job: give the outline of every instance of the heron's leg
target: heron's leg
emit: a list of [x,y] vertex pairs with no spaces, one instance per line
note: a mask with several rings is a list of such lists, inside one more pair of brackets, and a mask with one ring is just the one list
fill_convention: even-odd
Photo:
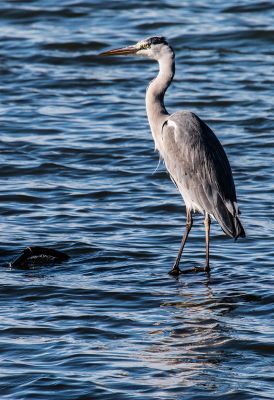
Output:
[[205,218],[204,222],[205,226],[206,244],[206,258],[205,271],[208,272],[210,271],[209,258],[209,251],[210,233],[210,229],[211,221],[210,217],[208,213],[207,212]]
[[186,222],[185,231],[182,240],[180,248],[176,259],[172,269],[169,273],[169,274],[173,275],[177,275],[181,273],[182,272],[179,267],[180,260],[182,255],[185,244],[187,240],[188,236],[193,224],[192,215],[191,210],[187,209],[186,210]]
[[209,260],[209,251],[210,233],[210,228],[211,222],[210,215],[207,213],[205,213],[205,218],[204,222],[205,226],[205,232],[206,250],[206,259],[205,266],[203,267],[194,267],[195,272],[202,271],[209,273],[210,269]]

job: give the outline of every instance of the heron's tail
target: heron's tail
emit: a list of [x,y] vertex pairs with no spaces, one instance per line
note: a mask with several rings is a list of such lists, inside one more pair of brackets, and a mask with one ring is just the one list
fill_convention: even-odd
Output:
[[[229,210],[226,204],[222,201],[220,201],[214,212],[214,216],[220,225],[223,230],[228,236],[233,237],[236,239],[239,237],[245,237],[245,231],[241,223],[239,218],[239,214],[238,210],[235,210],[235,206],[231,204],[231,211]],[[233,215],[231,212],[232,211],[233,211]]]

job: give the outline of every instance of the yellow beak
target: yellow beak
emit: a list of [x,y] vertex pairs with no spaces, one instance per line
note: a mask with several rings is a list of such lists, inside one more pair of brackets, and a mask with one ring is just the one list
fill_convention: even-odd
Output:
[[129,47],[120,48],[107,51],[99,54],[99,55],[104,56],[110,56],[123,55],[134,54],[138,51],[135,46],[127,46]]

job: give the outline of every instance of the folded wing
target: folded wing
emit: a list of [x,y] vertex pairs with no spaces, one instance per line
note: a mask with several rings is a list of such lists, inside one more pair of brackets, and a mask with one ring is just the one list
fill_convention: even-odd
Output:
[[246,236],[244,230],[240,222],[235,187],[230,165],[225,152],[221,144],[213,132],[199,117],[192,113],[187,111],[173,113],[162,126],[163,156],[167,169],[182,195],[188,208],[208,213],[216,219],[226,234],[232,237]]

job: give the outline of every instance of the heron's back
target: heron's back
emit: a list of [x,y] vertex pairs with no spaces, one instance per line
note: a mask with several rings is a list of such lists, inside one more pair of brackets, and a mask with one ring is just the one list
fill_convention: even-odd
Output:
[[244,230],[240,222],[235,187],[230,165],[224,150],[221,144],[211,129],[198,117],[193,113],[185,111],[175,113],[168,117],[165,123],[162,127],[161,138],[163,144],[161,154],[164,159],[167,169],[183,197],[187,208],[209,213],[217,220],[226,234],[232,237],[245,236]]

